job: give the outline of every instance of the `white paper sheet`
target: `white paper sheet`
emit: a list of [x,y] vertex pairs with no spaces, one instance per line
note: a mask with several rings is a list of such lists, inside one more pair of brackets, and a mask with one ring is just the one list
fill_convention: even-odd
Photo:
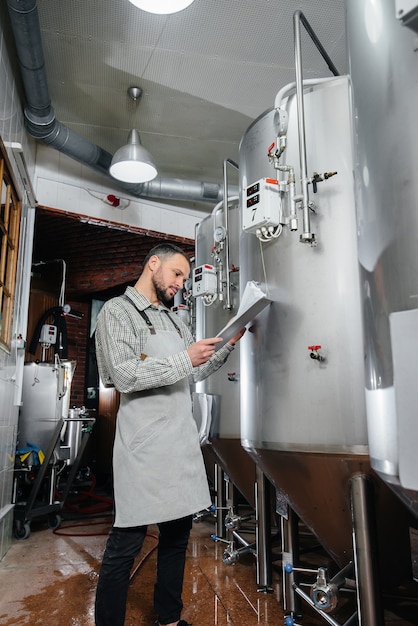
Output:
[[224,327],[216,336],[222,337],[223,342],[215,345],[217,349],[226,343],[240,331],[245,326],[251,321],[267,306],[272,302],[261,289],[257,283],[253,281],[248,281],[245,287],[237,313]]

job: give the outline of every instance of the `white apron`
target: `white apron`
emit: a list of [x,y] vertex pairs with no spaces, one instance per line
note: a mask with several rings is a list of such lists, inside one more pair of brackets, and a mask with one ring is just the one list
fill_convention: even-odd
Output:
[[[120,407],[118,413],[113,455],[114,486],[116,514],[115,527],[130,527],[178,519],[208,507],[211,503],[206,474],[196,424],[192,414],[191,397],[188,379],[184,378],[174,384],[150,390],[121,395]],[[158,331],[149,335],[144,351],[148,356],[159,358],[180,352],[185,349],[184,341],[173,327],[172,331]]]

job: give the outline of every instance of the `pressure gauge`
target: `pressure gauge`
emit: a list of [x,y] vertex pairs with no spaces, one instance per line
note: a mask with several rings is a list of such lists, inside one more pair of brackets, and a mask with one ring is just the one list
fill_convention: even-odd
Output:
[[226,238],[226,230],[223,226],[219,226],[215,229],[214,234],[214,240],[216,243],[220,243],[222,241]]

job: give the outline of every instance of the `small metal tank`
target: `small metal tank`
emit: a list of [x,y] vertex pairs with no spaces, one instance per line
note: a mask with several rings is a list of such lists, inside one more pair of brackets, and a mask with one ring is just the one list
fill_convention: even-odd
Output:
[[38,362],[29,362],[24,364],[22,396],[22,404],[19,415],[18,432],[18,446],[26,446],[28,441],[38,446],[45,454],[47,450],[59,420],[67,417],[69,410],[72,378],[76,367],[76,361],[58,359],[56,363]]

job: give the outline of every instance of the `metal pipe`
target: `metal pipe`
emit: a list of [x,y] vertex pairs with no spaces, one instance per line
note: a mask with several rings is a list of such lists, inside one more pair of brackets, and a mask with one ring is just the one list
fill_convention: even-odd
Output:
[[384,626],[384,617],[380,599],[377,548],[374,538],[376,534],[373,525],[371,481],[366,475],[356,475],[351,478],[351,499],[354,555],[357,586],[357,598],[359,621],[359,626]]
[[271,551],[271,532],[269,520],[269,507],[270,502],[269,493],[269,484],[264,474],[260,468],[256,466],[255,500],[256,508],[256,539],[257,571],[256,580],[258,585],[266,590],[271,586],[272,578],[272,572],[270,555]]
[[294,563],[299,560],[298,537],[297,528],[298,524],[298,520],[297,516],[289,505],[287,518],[281,516],[282,557],[282,568],[283,576],[282,580],[283,592],[283,606],[284,610],[295,614],[299,607],[299,603],[296,602],[297,599],[292,591],[295,580],[294,571],[286,573],[284,567],[287,562]]
[[333,577],[330,581],[330,583],[335,584],[339,588],[344,587],[347,583],[348,576],[353,576],[354,564],[351,562],[338,572]]
[[249,542],[240,534],[236,531],[232,531],[232,536],[245,548],[251,549],[251,550],[255,547],[255,543],[253,542]]
[[[296,88],[296,82],[291,82],[280,89],[277,93],[275,98],[274,107],[276,109],[281,108],[283,99],[291,94]],[[304,79],[303,82],[303,86],[313,86],[331,81],[334,79],[331,77],[324,77],[326,78]]]
[[343,626],[358,626],[358,615],[356,610],[346,621]]
[[297,116],[298,120],[299,150],[301,174],[303,221],[303,231],[299,239],[303,242],[313,243],[315,239],[315,235],[310,232],[309,199],[307,175],[307,164],[304,107],[302,69],[301,34],[300,30],[301,12],[297,10],[294,14],[294,44],[295,64],[296,86]]
[[236,168],[238,171],[239,167],[232,159],[226,158],[223,163],[223,195],[224,217],[224,222],[226,234],[225,245],[225,254],[226,276],[226,303],[225,308],[230,311],[232,307],[231,300],[230,269],[229,231],[228,199],[228,189],[227,166],[229,164]]
[[[214,203],[223,199],[223,189],[222,184],[174,178],[157,178],[147,183],[142,184],[141,189],[141,196],[151,198],[182,199],[197,200]],[[236,185],[231,190],[235,195],[239,192]],[[135,185],[133,191],[138,193],[139,185]]]
[[57,473],[56,467],[57,466],[53,465],[51,467],[49,481],[49,503],[50,505],[54,504],[55,500],[56,479]]
[[315,243],[315,236],[310,229],[309,200],[307,170],[306,141],[303,87],[302,57],[301,44],[301,30],[300,25],[302,23],[331,70],[336,75],[340,75],[311,27],[302,12],[299,10],[294,13],[293,19],[294,27],[294,44],[296,87],[296,93],[297,111],[299,135],[299,143],[301,178],[303,205],[303,231],[300,237],[301,242]]
[[216,463],[214,468],[215,490],[216,520],[216,537],[226,538],[226,531],[224,521],[225,515],[224,511],[225,503],[225,486],[223,478],[223,472],[222,468],[220,464]]

